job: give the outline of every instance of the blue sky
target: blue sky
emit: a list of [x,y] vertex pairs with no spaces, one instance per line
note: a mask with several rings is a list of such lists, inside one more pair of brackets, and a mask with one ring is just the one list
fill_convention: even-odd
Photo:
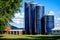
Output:
[[[54,12],[54,17],[55,17],[55,25],[57,25],[58,24],[60,26],[60,0],[30,0],[30,2],[33,2],[44,5],[45,8],[45,14],[47,14],[49,11],[53,11]],[[11,23],[12,25],[19,27],[19,28],[24,28],[24,2],[28,1],[28,0],[24,0],[22,1],[22,7],[20,8],[21,9],[21,13],[17,13],[17,14],[15,14],[15,18],[12,19],[14,21],[14,23]],[[20,18],[22,17],[23,19]],[[20,21],[23,20],[23,21]],[[18,16],[17,15],[18,15]],[[16,16],[17,16],[17,17]]]

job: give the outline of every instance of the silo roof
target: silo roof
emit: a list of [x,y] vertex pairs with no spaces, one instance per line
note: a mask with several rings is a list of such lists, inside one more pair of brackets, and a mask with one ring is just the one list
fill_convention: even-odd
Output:
[[54,15],[54,12],[53,11],[49,11],[46,15]]
[[37,6],[44,6],[41,4],[37,4]]
[[54,15],[54,12],[53,11],[49,11],[47,15]]

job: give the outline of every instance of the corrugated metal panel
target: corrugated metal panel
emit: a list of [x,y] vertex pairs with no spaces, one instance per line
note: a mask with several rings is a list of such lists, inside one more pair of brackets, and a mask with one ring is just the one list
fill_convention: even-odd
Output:
[[33,34],[38,33],[36,34],[41,34],[41,27],[42,29],[41,24],[41,20],[44,15],[44,6],[39,6],[41,5],[37,6],[36,7],[37,4],[32,3],[28,4],[30,3],[25,3],[25,25],[26,35],[28,33]]
[[51,15],[46,15],[45,17],[46,21],[45,19],[46,25],[45,23],[46,27],[46,32],[47,34],[51,34],[52,30],[50,30],[54,28],[54,16],[53,15],[49,16]]
[[45,20],[44,15],[41,20],[41,34],[45,34],[45,29],[46,31],[45,27],[46,29],[45,24]]
[[35,19],[34,21],[35,17],[35,13],[34,9],[36,5],[37,4],[31,3],[30,6],[30,16],[29,14],[30,18],[30,32],[31,34],[35,34],[35,23],[34,25]]
[[37,34],[41,34],[41,20],[44,15],[44,6],[36,6],[36,29],[35,29]]
[[30,8],[29,4],[30,6],[29,2],[25,2],[25,33],[28,34],[29,34],[29,9],[30,11],[29,6]]

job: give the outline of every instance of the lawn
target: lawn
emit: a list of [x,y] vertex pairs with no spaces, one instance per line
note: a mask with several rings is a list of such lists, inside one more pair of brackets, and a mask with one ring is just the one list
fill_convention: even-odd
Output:
[[2,39],[3,40],[18,40],[16,39],[21,40],[19,39],[24,40],[28,40],[26,39],[31,40],[29,39],[34,40],[39,40],[37,39],[41,40],[39,39],[44,40],[60,40],[60,35],[11,35],[7,34],[4,34],[0,35],[0,40]]

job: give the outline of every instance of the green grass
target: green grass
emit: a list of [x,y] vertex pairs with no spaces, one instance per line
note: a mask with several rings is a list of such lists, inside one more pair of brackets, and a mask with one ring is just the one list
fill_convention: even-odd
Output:
[[18,40],[16,39],[21,40],[19,39],[24,40],[28,40],[26,39],[31,40],[29,39],[34,40],[39,40],[37,39],[42,40],[60,40],[60,35],[11,35],[7,34],[3,34],[1,35],[0,36],[0,40],[3,39],[1,40],[6,40],[4,39],[9,40]]

